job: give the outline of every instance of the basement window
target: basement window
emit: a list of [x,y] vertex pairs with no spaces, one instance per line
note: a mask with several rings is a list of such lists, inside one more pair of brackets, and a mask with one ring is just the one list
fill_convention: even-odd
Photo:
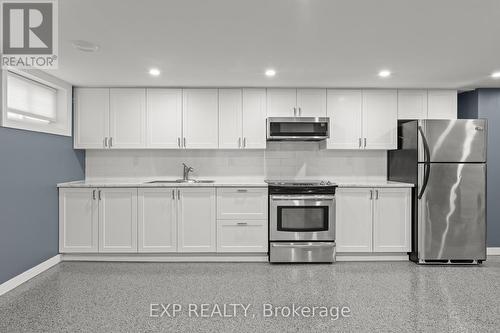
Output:
[[2,126],[34,131],[71,136],[71,86],[53,77],[44,73],[35,74],[26,72],[6,70],[2,74],[2,82],[3,86],[2,93],[3,97]]

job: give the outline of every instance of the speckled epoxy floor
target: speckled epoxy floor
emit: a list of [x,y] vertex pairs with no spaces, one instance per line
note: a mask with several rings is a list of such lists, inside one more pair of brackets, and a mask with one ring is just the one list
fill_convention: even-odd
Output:
[[[0,297],[0,332],[198,332],[281,332],[288,331],[319,332],[338,331],[367,332],[382,331],[405,332],[498,332],[500,325],[500,257],[492,257],[480,267],[458,267],[418,266],[410,262],[338,263],[331,265],[271,265],[264,263],[114,263],[64,262],[8,293]],[[265,303],[283,305],[349,307],[352,315],[336,319],[316,316],[307,318],[276,317],[264,319],[261,306]],[[188,303],[208,303],[212,304],[237,303],[251,304],[247,318],[240,310],[237,317],[192,318],[188,316]],[[150,303],[179,303],[184,307],[176,317],[150,317]]]

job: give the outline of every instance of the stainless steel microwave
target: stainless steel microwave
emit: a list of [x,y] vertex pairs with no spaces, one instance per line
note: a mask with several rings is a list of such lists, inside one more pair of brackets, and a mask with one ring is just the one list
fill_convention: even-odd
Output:
[[328,117],[269,117],[267,120],[267,141],[321,141],[329,138],[330,124]]

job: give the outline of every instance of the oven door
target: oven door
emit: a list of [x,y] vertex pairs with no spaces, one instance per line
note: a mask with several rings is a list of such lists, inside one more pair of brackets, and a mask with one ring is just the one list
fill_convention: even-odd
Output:
[[273,241],[333,241],[335,238],[335,199],[334,195],[270,195],[270,240]]

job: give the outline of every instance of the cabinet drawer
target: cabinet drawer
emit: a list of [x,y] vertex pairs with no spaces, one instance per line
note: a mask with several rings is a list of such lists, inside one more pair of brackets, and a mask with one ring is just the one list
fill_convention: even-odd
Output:
[[267,188],[219,188],[217,191],[217,219],[228,219],[265,220],[267,219],[267,204],[268,200],[267,193]]
[[248,221],[238,220],[218,220],[217,227],[217,252],[267,252],[268,236],[268,231],[267,220],[252,220]]

